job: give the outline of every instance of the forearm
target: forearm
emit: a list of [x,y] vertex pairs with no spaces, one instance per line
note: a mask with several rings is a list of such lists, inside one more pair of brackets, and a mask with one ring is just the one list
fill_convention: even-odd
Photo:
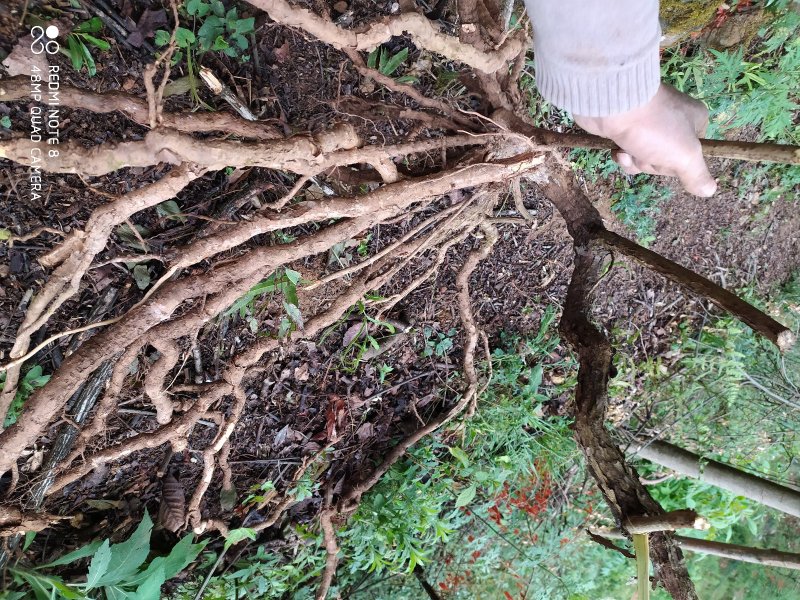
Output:
[[533,26],[537,86],[541,94],[550,102],[575,114],[587,116],[605,116],[631,110],[647,103],[657,92],[660,79],[658,44],[660,39],[657,0],[525,0]]

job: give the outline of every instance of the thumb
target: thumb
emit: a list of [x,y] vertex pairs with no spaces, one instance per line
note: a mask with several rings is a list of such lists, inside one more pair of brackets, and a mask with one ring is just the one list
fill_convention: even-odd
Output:
[[717,183],[710,173],[702,154],[699,150],[693,154],[692,160],[681,170],[677,174],[684,188],[690,193],[702,197],[711,197],[716,191],[717,187]]

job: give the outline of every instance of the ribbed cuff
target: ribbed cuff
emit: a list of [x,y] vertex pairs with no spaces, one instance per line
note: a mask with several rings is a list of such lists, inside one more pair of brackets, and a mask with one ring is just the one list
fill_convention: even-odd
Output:
[[646,104],[657,92],[660,82],[660,68],[658,51],[649,52],[637,61],[618,69],[571,69],[567,66],[553,64],[539,58],[541,53],[535,52],[536,83],[539,91],[544,98],[553,104],[574,114],[592,117],[601,117],[625,112]]

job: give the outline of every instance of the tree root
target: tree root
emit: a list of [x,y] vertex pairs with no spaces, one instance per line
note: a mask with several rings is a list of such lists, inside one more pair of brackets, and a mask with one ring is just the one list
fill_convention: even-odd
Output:
[[[284,137],[278,128],[267,123],[248,121],[224,112],[161,113],[161,126],[186,133],[217,131],[235,135],[246,139],[267,140],[281,139]],[[79,89],[62,83],[59,89],[60,104],[65,107],[88,110],[94,113],[103,113],[120,112],[133,121],[141,125],[149,127],[149,111],[147,103],[139,98],[123,92],[111,91],[100,93]],[[30,99],[30,77],[18,76],[0,81],[0,101],[9,102]]]
[[147,374],[144,381],[145,394],[149,397],[156,410],[156,419],[159,424],[165,424],[170,422],[174,407],[164,388],[164,380],[179,359],[180,350],[177,344],[171,339],[152,337],[150,343],[161,355]]
[[326,551],[326,563],[320,584],[315,595],[316,600],[324,600],[327,596],[328,592],[333,581],[338,563],[338,555],[339,549],[333,524],[332,519],[336,514],[335,508],[325,507],[319,515],[319,520],[321,528],[323,532],[324,544]]
[[416,45],[442,55],[451,60],[458,61],[485,73],[492,73],[506,67],[507,63],[529,45],[529,40],[523,36],[511,36],[493,52],[481,52],[473,46],[438,31],[431,21],[419,13],[406,13],[382,19],[367,26],[360,31],[343,29],[305,8],[294,6],[283,0],[246,0],[252,5],[266,12],[274,21],[283,25],[300,28],[319,40],[341,50],[372,50],[393,37],[408,34]]
[[10,367],[6,364],[6,380],[0,400],[0,417],[4,417],[15,395],[22,357],[26,356],[33,333],[45,324],[55,311],[66,301],[77,293],[83,276],[89,268],[94,257],[104,249],[115,226],[136,212],[172,198],[199,175],[184,167],[179,167],[160,180],[128,194],[124,200],[100,207],[89,219],[85,231],[75,231],[56,249],[44,257],[41,262],[46,266],[58,266],[42,289],[32,301],[18,330],[14,344],[9,355],[17,363]]

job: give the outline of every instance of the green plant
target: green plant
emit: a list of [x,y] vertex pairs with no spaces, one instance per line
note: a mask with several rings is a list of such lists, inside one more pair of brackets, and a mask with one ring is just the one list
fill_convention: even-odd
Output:
[[[344,323],[354,320],[355,322],[347,330],[344,335],[344,347],[340,354],[340,364],[346,372],[351,373],[356,371],[366,353],[371,350],[380,351],[380,339],[382,331],[390,335],[396,334],[396,328],[391,324],[371,316],[367,310],[367,304],[363,301],[359,301],[342,316],[337,323],[325,330],[320,339],[320,343],[324,342],[328,337]],[[367,300],[379,298],[376,296],[367,296]]]
[[611,209],[617,215],[621,222],[633,230],[642,245],[646,246],[655,240],[655,228],[659,204],[670,196],[669,189],[659,186],[657,181],[648,175],[636,175],[630,181],[625,177],[618,178],[615,182],[615,190],[611,197]]
[[10,117],[7,115],[3,115],[0,119],[0,126],[1,126],[6,129],[10,129],[12,124]]
[[[23,594],[16,598],[28,597],[32,593],[37,600],[63,598],[69,600],[104,597],[109,600],[128,598],[140,600],[161,599],[161,586],[193,562],[204,547],[205,543],[193,544],[193,534],[185,535],[172,549],[168,555],[147,560],[150,553],[150,535],[154,524],[146,512],[143,519],[128,540],[112,545],[109,539],[94,542],[47,564],[34,567],[16,565],[8,569],[13,580],[7,592]],[[80,582],[67,582],[60,577],[51,573],[55,567],[64,566],[91,557],[85,580]]]
[[457,329],[451,329],[445,333],[436,331],[432,328],[427,326],[423,328],[424,342],[425,346],[423,350],[423,356],[426,357],[436,356],[441,357],[447,354],[453,347],[453,341],[457,333]]
[[63,53],[69,57],[76,71],[80,71],[85,64],[89,76],[94,76],[96,73],[96,65],[88,46],[92,46],[102,51],[108,51],[110,48],[110,44],[104,40],[92,35],[100,32],[103,28],[103,24],[99,17],[94,17],[77,25],[67,37],[67,47],[61,49]]
[[[219,51],[230,57],[248,61],[250,56],[243,54],[249,47],[249,42],[246,36],[254,32],[254,17],[239,19],[237,7],[226,10],[221,0],[187,0],[183,11],[200,25],[196,30],[180,27],[176,31],[176,44],[181,52],[172,59],[176,63],[181,60],[183,51],[187,52],[187,59],[192,62],[192,54],[196,49],[201,53],[212,51]],[[155,42],[158,47],[165,47],[169,42],[171,34],[163,29],[156,32]]]
[[288,318],[282,318],[276,335],[281,338],[286,336],[294,327],[303,329],[303,317],[298,305],[297,290],[297,285],[301,280],[301,274],[287,267],[279,270],[252,287],[249,291],[237,300],[222,315],[229,316],[236,314],[247,322],[250,329],[254,334],[258,333],[260,326],[258,318],[261,298],[267,294],[271,295],[276,292],[282,293],[284,298],[282,304]]
[[[406,61],[409,52],[408,48],[404,48],[393,54],[382,45],[368,53],[367,66],[373,69],[377,69],[381,74],[392,77],[399,67]],[[415,83],[418,79],[413,76],[403,76],[394,79],[400,83]]]
[[[50,375],[43,375],[43,368],[39,365],[35,365],[27,371],[27,372],[19,383],[16,394],[10,405],[4,421],[4,428],[8,427],[16,422],[21,412],[25,402],[36,389],[44,386],[50,380]],[[0,390],[5,382],[6,376],[5,372],[0,373]]]

